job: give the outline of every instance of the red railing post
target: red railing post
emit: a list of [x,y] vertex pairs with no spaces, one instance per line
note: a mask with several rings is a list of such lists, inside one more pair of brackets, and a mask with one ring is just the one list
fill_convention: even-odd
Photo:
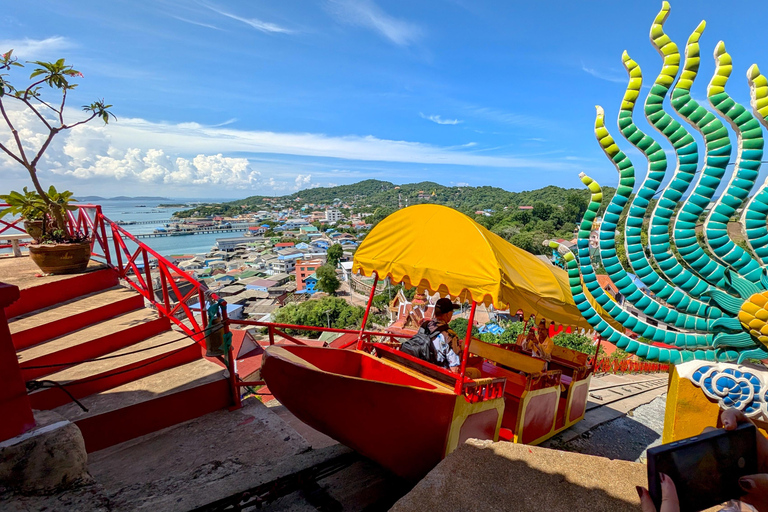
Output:
[[594,359],[593,370],[593,374],[595,371],[595,369],[599,360],[599,354],[602,338],[603,337],[598,335],[597,345],[596,347]]
[[358,340],[357,346],[357,350],[362,350],[364,342],[363,341],[363,333],[365,330],[373,299],[378,281],[378,274],[374,270],[373,275],[374,279],[366,308],[362,322],[360,333]]
[[21,372],[5,314],[4,309],[19,298],[19,291],[18,287],[0,282],[0,413],[3,419],[0,423],[0,441],[4,441],[24,433],[33,427],[35,423],[24,380]]
[[[165,311],[166,316],[170,310],[170,299],[168,291],[168,286],[167,279],[165,273],[167,269],[165,268],[161,268],[159,264],[158,267],[160,278],[160,284],[162,289],[162,293]],[[201,312],[202,310],[202,304],[201,306]]]
[[459,375],[459,378],[456,384],[455,391],[457,394],[461,394],[464,378],[471,340],[474,318],[477,305],[477,301],[473,301],[470,313],[464,346]]
[[[227,359],[230,385],[232,394],[233,402],[232,410],[241,408],[242,406],[239,390],[238,379],[235,356],[232,344],[230,342],[227,353]],[[230,324],[227,311],[227,302],[222,300],[219,304],[222,317],[222,323],[225,337],[230,331]]]
[[112,237],[115,249],[118,265],[117,271],[120,277],[125,278],[126,273],[123,267],[122,258],[119,242],[120,237],[114,225],[111,226],[112,229],[113,237]]
[[[155,303],[157,298],[154,295],[153,285],[149,263],[148,255],[146,250],[142,250],[142,254],[143,258],[145,274],[146,280],[147,292],[150,298],[150,302]],[[162,313],[158,309],[158,314],[162,317]]]
[[198,297],[200,306],[201,314],[201,318],[203,330],[207,328],[208,322],[206,311],[206,303],[203,289],[199,287],[198,292]]
[[269,325],[268,327],[269,343],[270,345],[274,345],[275,340],[274,339],[274,329],[272,325]]
[[111,256],[110,251],[109,244],[107,240],[104,218],[100,205],[96,205],[96,214],[94,222],[94,232],[100,228],[101,234],[101,243],[104,254],[105,259],[108,265],[112,266]]

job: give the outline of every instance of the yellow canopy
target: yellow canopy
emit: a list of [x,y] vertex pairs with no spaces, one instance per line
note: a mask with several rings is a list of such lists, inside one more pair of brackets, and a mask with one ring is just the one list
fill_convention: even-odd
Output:
[[575,306],[566,272],[556,266],[546,264],[533,255],[514,246],[465,215],[453,209],[438,205],[416,205],[398,211],[380,222],[368,235],[354,254],[353,271],[369,276],[375,271],[380,278],[389,277],[394,282],[402,282],[409,287],[418,286],[431,292],[494,306],[498,309],[522,310],[561,324],[592,329]]

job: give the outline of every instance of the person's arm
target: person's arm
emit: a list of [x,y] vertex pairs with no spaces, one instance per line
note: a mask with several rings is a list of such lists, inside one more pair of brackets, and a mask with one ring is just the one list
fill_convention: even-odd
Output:
[[461,363],[460,359],[449,346],[446,340],[446,336],[442,333],[434,338],[433,343],[438,353],[446,360],[447,360],[450,371],[457,373]]

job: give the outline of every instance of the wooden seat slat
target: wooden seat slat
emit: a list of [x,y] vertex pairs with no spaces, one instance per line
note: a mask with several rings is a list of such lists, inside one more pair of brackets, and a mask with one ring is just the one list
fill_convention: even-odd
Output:
[[517,352],[510,351],[473,338],[468,350],[472,353],[505,366],[531,374],[541,373],[545,371],[546,362]]

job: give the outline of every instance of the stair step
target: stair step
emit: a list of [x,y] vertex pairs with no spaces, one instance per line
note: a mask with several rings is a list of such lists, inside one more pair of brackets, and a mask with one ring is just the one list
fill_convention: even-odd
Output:
[[98,291],[16,317],[8,322],[14,345],[17,350],[29,347],[39,343],[74,331],[112,317],[144,307],[144,298],[132,289],[117,286],[102,291]]
[[81,402],[89,411],[84,411],[72,402],[56,408],[55,412],[76,423],[83,434],[88,452],[96,451],[203,415],[231,405],[231,397],[228,380],[222,367],[204,358],[166,370],[84,398]]
[[[154,373],[202,358],[202,348],[192,340],[181,333],[173,331],[167,331],[140,342],[123,348],[97,360],[79,364],[46,376],[45,379],[65,385],[68,392],[78,399],[128,383]],[[42,410],[52,409],[70,402],[70,397],[59,388],[48,388],[33,392],[29,396],[33,409]]]
[[87,294],[113,287],[118,284],[118,275],[117,271],[103,264],[92,261],[85,273],[78,274],[58,275],[41,275],[41,271],[34,265],[29,258],[14,258],[13,265],[3,265],[0,274],[0,281],[18,286],[20,290],[20,298],[5,309],[6,317],[11,318],[15,317]]
[[[136,311],[129,312],[96,324],[18,351],[17,355],[22,371],[22,376],[26,381],[56,372],[78,361],[100,357],[153,336],[170,329],[170,320],[158,317],[156,312],[148,309],[141,309]],[[57,365],[49,368],[40,368],[28,369],[32,366],[48,366]]]

